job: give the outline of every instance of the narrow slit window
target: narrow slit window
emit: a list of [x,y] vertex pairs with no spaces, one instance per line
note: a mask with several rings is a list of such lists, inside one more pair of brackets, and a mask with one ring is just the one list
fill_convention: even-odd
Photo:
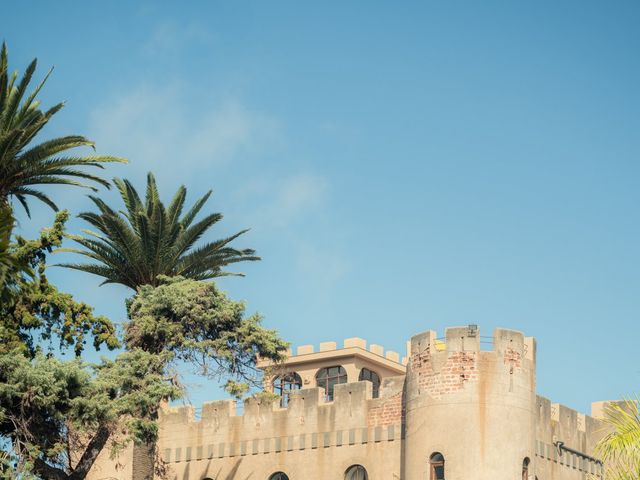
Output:
[[430,480],[445,480],[445,460],[443,454],[436,452],[431,455],[430,460],[430,472],[431,470]]
[[522,480],[528,480],[529,476],[529,471],[530,459],[526,456],[523,461],[522,468]]

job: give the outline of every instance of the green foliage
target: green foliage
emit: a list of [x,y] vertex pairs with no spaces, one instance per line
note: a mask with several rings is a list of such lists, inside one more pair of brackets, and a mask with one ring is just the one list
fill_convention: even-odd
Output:
[[108,187],[108,182],[98,176],[86,172],[78,167],[92,167],[103,168],[103,163],[114,162],[124,162],[125,160],[109,156],[80,156],[66,153],[74,148],[86,146],[94,148],[94,143],[82,136],[73,135],[56,138],[31,146],[32,141],[58,111],[63,108],[64,103],[59,103],[45,111],[39,110],[40,103],[36,98],[52,71],[27,95],[27,90],[36,69],[37,59],[32,60],[19,82],[17,72],[9,73],[7,46],[3,43],[0,53],[0,203],[6,204],[10,197],[15,197],[23,206],[29,216],[27,197],[35,197],[57,211],[57,207],[50,197],[33,186],[49,184],[60,184],[86,187],[95,190],[95,187],[84,184],[79,180],[89,180]]
[[250,385],[246,382],[240,382],[230,379],[225,383],[225,390],[231,395],[239,399],[245,396],[250,389]]
[[0,355],[0,434],[11,439],[19,464],[13,467],[33,471],[46,478],[61,472],[70,475],[88,466],[81,462],[72,468],[69,461],[71,453],[87,452],[96,447],[102,449],[110,438],[116,448],[130,441],[138,443],[153,442],[157,438],[156,409],[162,400],[179,398],[181,390],[158,372],[166,362],[166,355],[154,355],[138,350],[120,354],[115,361],[103,360],[101,364],[90,366],[78,360],[64,362],[38,353],[32,360],[17,352],[10,355]]
[[[87,365],[79,359],[64,362],[31,348],[9,351],[7,345],[0,354],[0,436],[10,439],[12,447],[8,458],[12,471],[21,471],[20,479],[31,471],[40,478],[83,479],[101,450],[110,445],[113,454],[129,442],[151,445],[156,441],[158,433],[157,414],[162,401],[179,398],[183,393],[171,366],[176,362],[188,362],[196,366],[200,373],[213,377],[227,376],[226,391],[238,397],[245,395],[251,385],[257,382],[255,366],[258,356],[280,361],[287,346],[274,331],[262,328],[260,315],[245,316],[244,303],[230,300],[212,283],[177,277],[161,277],[159,287],[143,286],[128,303],[130,320],[125,327],[126,351],[113,360],[104,360],[98,365]],[[44,244],[57,244],[49,236],[62,236],[63,226],[58,225],[42,235],[44,239],[35,250],[39,252]],[[78,464],[69,463],[70,454],[81,454]],[[29,242],[23,241],[21,247],[28,249]]]
[[264,390],[256,393],[251,396],[256,399],[260,402],[265,404],[269,404],[278,401],[282,400],[280,394]]
[[[117,331],[107,318],[94,316],[90,307],[59,291],[48,282],[45,272],[47,255],[62,244],[68,212],[59,212],[52,227],[43,230],[37,240],[28,240],[18,236],[13,243],[0,243],[0,258],[6,258],[5,279],[0,291],[0,393],[0,438],[11,441],[0,462],[0,479],[3,463],[10,466],[4,471],[8,478],[26,478],[83,479],[100,452],[107,446],[113,454],[130,441],[150,446],[158,435],[157,414],[162,400],[177,398],[183,393],[171,366],[176,362],[188,362],[196,366],[200,373],[216,378],[227,377],[226,390],[240,398],[253,385],[257,385],[256,363],[258,356],[279,362],[287,345],[272,331],[262,327],[260,315],[245,316],[245,304],[229,300],[213,283],[179,277],[157,276],[158,286],[142,285],[128,304],[129,319],[124,332],[127,351],[114,360],[90,367],[79,360],[64,362],[42,354],[40,342],[58,340],[60,347],[73,347],[77,357],[82,353],[88,335],[93,335],[95,349],[105,345],[110,348],[118,346]],[[73,466],[69,461],[71,451],[81,457]]]
[[71,295],[60,291],[48,281],[45,272],[47,254],[61,245],[65,223],[68,219],[68,212],[62,211],[57,214],[53,226],[48,229],[43,229],[38,240],[28,240],[18,236],[0,255],[5,257],[4,280],[0,287],[0,354],[17,349],[32,356],[38,351],[38,340],[50,341],[57,337],[60,348],[73,347],[77,356],[82,352],[88,335],[93,336],[93,345],[97,349],[104,345],[111,349],[119,345],[114,325],[106,317],[94,315],[91,307],[85,303],[75,301]]
[[[57,211],[57,205],[38,186],[58,184],[91,188],[84,180],[108,187],[110,183],[84,168],[103,168],[106,163],[125,161],[111,156],[84,156],[69,152],[80,147],[95,147],[86,137],[71,135],[33,144],[35,138],[63,106],[62,102],[43,112],[36,98],[51,72],[30,92],[26,93],[38,64],[34,59],[19,80],[17,72],[9,74],[7,48],[3,43],[0,53],[0,478],[72,480],[84,479],[101,451],[110,444],[112,454],[131,441],[152,446],[158,435],[157,417],[161,402],[181,397],[183,393],[172,367],[177,362],[189,362],[207,377],[227,377],[227,391],[241,398],[257,380],[256,362],[259,357],[280,361],[287,346],[274,331],[263,328],[259,314],[246,317],[244,303],[231,301],[211,283],[201,281],[227,275],[240,275],[222,269],[237,262],[260,260],[252,249],[236,249],[229,245],[247,230],[197,247],[200,238],[223,217],[218,212],[194,221],[211,194],[207,193],[183,214],[187,190],[181,186],[166,209],[160,199],[153,174],[149,174],[144,202],[128,180],[114,180],[125,206],[125,212],[113,209],[95,195],[90,197],[100,212],[79,215],[96,230],[74,238],[83,249],[71,249],[95,262],[65,266],[102,276],[106,283],[121,283],[137,291],[128,304],[129,320],[125,328],[126,350],[115,358],[91,366],[80,359],[88,339],[93,337],[93,347],[119,348],[118,332],[108,318],[94,315],[92,307],[59,290],[46,278],[46,257],[61,246],[69,213],[59,211],[51,228],[42,230],[39,238],[32,240],[13,235],[14,220],[11,199],[19,200],[29,216],[28,197],[34,197]],[[72,348],[77,358],[65,362],[43,352],[43,341],[61,349]]]
[[639,399],[634,400],[626,400],[620,403],[611,403],[605,406],[605,419],[610,431],[598,444],[596,450],[606,464],[605,479],[610,480],[637,480],[640,476],[640,420]]
[[79,215],[97,231],[85,231],[87,237],[74,237],[84,249],[67,249],[85,256],[98,263],[82,264],[68,264],[62,265],[104,277],[104,283],[119,283],[135,289],[143,285],[158,286],[160,275],[185,277],[201,280],[227,275],[241,275],[222,271],[223,267],[238,262],[260,260],[251,249],[239,250],[228,246],[232,241],[246,232],[246,229],[228,237],[194,248],[195,244],[206,231],[223,218],[219,213],[210,214],[198,222],[192,223],[212,192],[209,192],[200,199],[182,216],[187,191],[184,186],[179,188],[167,209],[161,202],[153,174],[148,174],[146,196],[144,203],[129,181],[116,179],[115,182],[127,211],[123,212],[113,209],[98,197],[90,196],[100,213],[85,212]]
[[[90,398],[84,397],[83,401],[87,407],[83,409],[83,416],[88,413],[88,419],[101,418],[104,423],[115,424],[125,418],[126,433],[137,444],[156,441],[158,428],[155,422],[156,414],[161,401],[180,398],[183,392],[180,386],[175,383],[172,377],[166,376],[163,372],[171,356],[168,352],[153,354],[136,349],[120,354],[115,361],[103,360],[102,364],[93,367],[98,372],[93,386],[94,391]],[[103,412],[102,417],[95,414]],[[104,405],[100,411],[100,404]]]
[[14,219],[11,210],[8,206],[0,206],[0,286],[5,285],[8,272],[15,268],[15,261],[9,251],[12,231],[14,226]]
[[[280,361],[287,346],[273,330],[262,328],[260,315],[245,316],[244,303],[231,301],[211,283],[201,281],[225,275],[241,275],[222,270],[230,264],[259,260],[252,249],[235,249],[229,245],[247,230],[197,247],[200,237],[223,218],[217,212],[195,221],[212,192],[208,192],[184,213],[187,190],[181,186],[166,209],[160,198],[153,175],[149,174],[144,202],[128,180],[115,180],[126,210],[114,210],[97,196],[90,196],[99,212],[79,215],[97,231],[85,231],[87,236],[74,238],[83,249],[72,249],[95,263],[65,266],[102,276],[106,283],[121,283],[137,291],[129,303],[129,321],[125,328],[126,352],[92,366],[79,359],[90,337],[94,348],[120,346],[115,326],[105,317],[94,315],[91,307],[58,290],[46,277],[46,257],[61,246],[68,212],[59,212],[51,228],[42,230],[39,239],[12,238],[14,222],[10,199],[19,200],[29,216],[28,197],[35,197],[57,211],[57,204],[37,186],[57,184],[94,188],[86,180],[109,188],[109,182],[83,168],[104,168],[104,163],[125,161],[111,156],[85,156],[68,153],[75,148],[95,146],[86,138],[75,135],[56,138],[34,145],[34,139],[63,106],[62,102],[43,112],[36,98],[51,72],[28,94],[27,90],[37,67],[34,59],[21,77],[9,73],[7,49],[4,43],[0,52],[0,442],[0,478],[84,479],[99,453],[110,443],[113,453],[131,441],[140,444],[153,444],[158,436],[157,413],[162,401],[178,398],[183,394],[171,365],[188,361],[206,376],[228,376],[227,391],[240,398],[257,379],[256,363],[258,356]],[[42,352],[43,341],[61,349],[72,348],[77,358],[65,362]]]
[[195,366],[199,373],[213,377],[230,376],[226,389],[235,396],[242,396],[251,384],[256,384],[257,380],[255,365],[258,357],[279,361],[283,359],[288,344],[280,339],[275,331],[264,328],[261,324],[261,317],[256,314],[246,317],[244,303],[231,300],[212,283],[177,277],[160,277],[161,285],[157,287],[141,286],[129,304],[129,322],[125,327],[125,343],[130,350],[138,348],[152,353],[171,352],[177,360],[187,362]]

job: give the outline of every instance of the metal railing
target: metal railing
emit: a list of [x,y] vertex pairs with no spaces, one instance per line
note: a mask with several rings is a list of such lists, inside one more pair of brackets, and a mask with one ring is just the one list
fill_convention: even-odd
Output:
[[[493,349],[494,341],[493,336],[484,335],[480,335],[475,338],[479,338],[480,350],[485,351],[489,351]],[[446,337],[440,337],[435,339],[435,347],[436,351],[442,351],[446,350]],[[474,338],[473,336],[468,338]]]

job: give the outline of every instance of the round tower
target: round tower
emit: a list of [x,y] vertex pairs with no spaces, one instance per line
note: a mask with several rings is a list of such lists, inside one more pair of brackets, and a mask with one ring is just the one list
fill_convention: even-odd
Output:
[[471,478],[499,480],[523,479],[523,466],[533,479],[535,452],[535,341],[516,331],[496,328],[492,338],[481,337],[477,326],[472,326],[447,328],[445,341],[437,340],[435,332],[430,331],[414,336],[411,340],[411,354],[407,368],[405,401],[406,415],[402,479],[411,480],[461,480]]

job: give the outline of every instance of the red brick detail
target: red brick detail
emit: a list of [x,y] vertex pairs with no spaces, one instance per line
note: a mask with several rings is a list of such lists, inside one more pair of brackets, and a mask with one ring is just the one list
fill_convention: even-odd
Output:
[[507,348],[504,354],[504,363],[509,369],[512,374],[515,370],[520,370],[522,365],[522,357],[521,353],[516,350],[511,348]]
[[378,406],[369,409],[367,421],[369,426],[383,426],[399,424],[402,422],[404,413],[403,410],[402,391],[382,401]]
[[435,398],[440,398],[445,395],[456,392],[464,388],[465,382],[474,382],[478,380],[477,352],[449,352],[446,362],[438,372],[433,371],[432,356],[428,350],[411,356],[411,368],[414,375],[417,375],[417,386],[421,393],[424,392]]

